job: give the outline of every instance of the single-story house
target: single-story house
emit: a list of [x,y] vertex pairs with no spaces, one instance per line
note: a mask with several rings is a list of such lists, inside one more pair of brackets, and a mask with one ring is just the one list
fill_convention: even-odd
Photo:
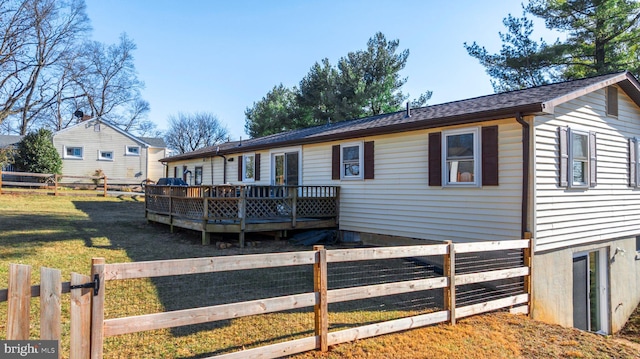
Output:
[[532,314],[534,318],[596,332],[609,333],[620,330],[640,300],[640,83],[628,71],[491,95],[287,132],[236,142],[230,142],[163,159],[169,176],[179,177],[191,171],[194,175],[192,184],[340,185],[340,230],[348,237],[379,244],[398,239],[469,241],[505,241],[527,237],[533,238],[535,250],[532,279],[533,295]]
[[159,160],[169,155],[165,142],[160,138],[153,138],[137,137],[119,128],[115,125],[105,120],[97,118],[91,118],[79,122],[53,134],[53,144],[63,160],[63,182],[89,182],[90,180],[75,179],[69,176],[94,176],[99,171],[106,175],[109,184],[138,184],[147,179],[158,180],[165,172],[164,166]]

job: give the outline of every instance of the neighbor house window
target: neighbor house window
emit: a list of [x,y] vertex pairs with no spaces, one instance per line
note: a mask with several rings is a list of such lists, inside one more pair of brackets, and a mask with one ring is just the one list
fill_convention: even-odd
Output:
[[82,159],[83,157],[83,147],[67,147],[65,146],[64,158],[69,159]]
[[362,143],[341,144],[341,179],[363,179],[363,148]]
[[255,156],[254,154],[250,154],[248,155],[244,155],[243,158],[242,164],[243,172],[243,176],[242,180],[246,182],[250,182],[255,181]]
[[113,161],[113,151],[98,151],[98,159],[101,160],[109,161]]
[[559,183],[561,187],[576,188],[586,188],[595,186],[597,178],[596,134],[596,132],[581,131],[566,127],[559,127],[559,172],[560,178]]
[[126,149],[125,154],[131,156],[139,156],[140,154],[140,147],[138,146],[126,146]]
[[478,185],[480,153],[479,140],[479,128],[472,128],[470,129],[465,129],[446,131],[443,132],[442,152],[443,160],[443,171],[444,175],[443,182],[446,185]]
[[197,185],[202,185],[203,171],[203,167],[195,167],[194,184]]

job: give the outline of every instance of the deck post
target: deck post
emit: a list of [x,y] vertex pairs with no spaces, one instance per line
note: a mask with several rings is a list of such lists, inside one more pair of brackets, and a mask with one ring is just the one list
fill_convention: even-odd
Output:
[[207,231],[208,215],[208,198],[203,195],[203,210],[202,231],[202,245],[209,245],[211,241],[210,239],[210,235]]
[[2,193],[2,170],[0,167],[0,196]]
[[291,188],[293,193],[292,194],[292,228],[296,228],[297,214],[297,199],[298,187],[294,187],[296,188]]
[[239,212],[240,222],[239,244],[240,248],[243,248],[245,244],[245,239],[246,217],[246,206],[247,202],[246,197],[246,188],[244,185],[240,190]]

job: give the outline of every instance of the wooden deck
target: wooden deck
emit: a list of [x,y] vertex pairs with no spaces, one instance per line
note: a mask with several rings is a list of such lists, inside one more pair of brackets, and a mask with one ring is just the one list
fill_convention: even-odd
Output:
[[210,244],[212,233],[239,233],[240,247],[244,246],[245,233],[254,232],[269,232],[278,235],[286,230],[299,229],[333,228],[338,226],[339,218],[339,186],[237,186],[233,185],[213,186],[158,186],[148,185],[145,190],[146,220],[170,225],[172,232],[174,227],[185,228],[202,232],[202,244]]

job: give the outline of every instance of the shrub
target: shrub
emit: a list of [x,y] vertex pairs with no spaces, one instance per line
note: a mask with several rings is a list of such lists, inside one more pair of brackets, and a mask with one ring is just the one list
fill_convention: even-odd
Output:
[[52,141],[52,135],[51,131],[44,129],[37,130],[39,131],[27,134],[17,146],[15,161],[15,165],[19,171],[38,173],[44,173],[61,174],[62,166],[62,159],[54,147]]

